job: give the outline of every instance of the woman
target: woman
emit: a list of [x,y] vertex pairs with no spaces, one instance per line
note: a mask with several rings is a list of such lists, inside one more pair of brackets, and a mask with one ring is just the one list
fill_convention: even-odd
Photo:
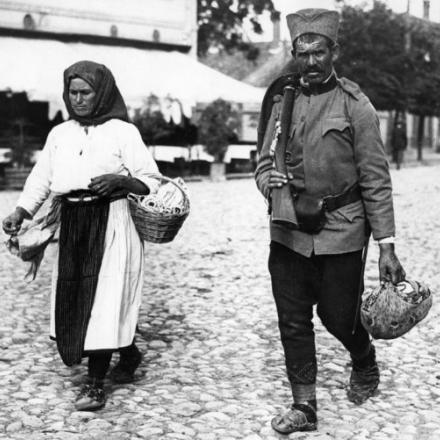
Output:
[[112,371],[112,379],[119,383],[132,381],[134,372],[140,363],[142,357],[134,342],[134,337],[141,298],[143,274],[143,247],[131,218],[125,195],[129,192],[144,194],[157,190],[157,181],[149,177],[149,173],[158,173],[157,165],[146,148],[136,127],[128,122],[127,109],[112,74],[105,66],[89,61],[81,61],[65,69],[63,98],[70,116],[69,120],[53,128],[37,162],[27,180],[14,212],[3,221],[3,230],[10,235],[18,233],[24,219],[31,219],[51,192],[58,196],[61,206],[58,262],[55,266],[53,279],[50,336],[55,339],[63,362],[69,366],[80,363],[82,358],[88,355],[88,381],[82,389],[75,403],[77,410],[96,410],[106,405],[103,382],[111,361],[112,352],[120,350],[120,361]]

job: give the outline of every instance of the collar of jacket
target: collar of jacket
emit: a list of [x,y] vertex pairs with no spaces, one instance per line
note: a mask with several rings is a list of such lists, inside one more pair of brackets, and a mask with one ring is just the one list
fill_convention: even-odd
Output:
[[317,95],[321,94],[326,93],[334,89],[337,85],[337,80],[336,76],[333,72],[328,79],[322,83],[316,85],[311,87],[301,79],[300,81],[302,93],[307,96],[313,95]]

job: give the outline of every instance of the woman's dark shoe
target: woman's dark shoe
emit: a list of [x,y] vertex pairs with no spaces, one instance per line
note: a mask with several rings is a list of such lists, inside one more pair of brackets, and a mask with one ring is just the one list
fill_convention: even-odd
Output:
[[372,345],[369,355],[363,359],[357,361],[353,359],[352,366],[352,370],[350,378],[349,387],[347,391],[347,396],[350,401],[358,405],[362,404],[369,398],[375,394],[380,381],[380,372],[376,360],[374,347]]
[[120,384],[130,383],[134,381],[134,373],[140,364],[142,360],[142,355],[135,345],[133,352],[128,355],[121,353],[119,362],[112,370],[110,373],[110,376],[113,381]]
[[77,411],[94,411],[103,408],[105,405],[105,393],[102,386],[95,383],[84,384],[81,389],[79,394],[75,402],[75,407]]
[[300,431],[313,431],[317,429],[317,414],[315,409],[311,405],[305,404],[293,404],[289,410],[283,414],[275,417],[271,420],[271,425],[274,430],[282,434],[289,434]]

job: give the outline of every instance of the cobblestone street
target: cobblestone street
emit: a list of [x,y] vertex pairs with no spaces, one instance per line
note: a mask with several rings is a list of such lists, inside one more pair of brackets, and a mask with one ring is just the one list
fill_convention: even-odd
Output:
[[[23,279],[28,265],[9,255],[3,245],[0,250],[2,291],[0,333],[0,439],[121,440],[137,439],[194,440],[272,440],[281,438],[325,440],[436,440],[440,439],[440,303],[436,298],[440,290],[439,260],[440,200],[440,166],[392,170],[398,231],[397,251],[409,278],[427,282],[434,293],[434,305],[426,320],[403,337],[392,341],[377,341],[376,346],[382,377],[379,394],[360,407],[349,402],[344,394],[350,373],[349,357],[340,344],[325,332],[317,320],[319,425],[317,432],[279,436],[269,427],[272,416],[289,404],[291,397],[284,370],[284,363],[267,269],[268,243],[268,224],[265,205],[252,179],[228,181],[220,183],[196,182],[188,184],[191,193],[192,211],[175,242],[164,245],[147,245],[144,291],[137,341],[145,355],[134,384],[117,386],[107,382],[108,400],[104,409],[95,413],[75,411],[73,402],[86,373],[86,363],[71,369],[62,364],[54,343],[48,338],[50,278],[54,249],[49,247],[36,280],[28,284]],[[377,244],[371,243],[366,275],[367,286],[378,284]],[[0,192],[0,211],[2,219],[12,208],[19,192]]]

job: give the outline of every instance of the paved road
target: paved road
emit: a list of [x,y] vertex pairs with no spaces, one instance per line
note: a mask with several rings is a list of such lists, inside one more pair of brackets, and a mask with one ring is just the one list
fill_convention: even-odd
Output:
[[[217,183],[190,183],[193,210],[177,239],[169,245],[148,245],[147,267],[138,341],[145,354],[135,384],[124,386],[107,385],[109,396],[106,408],[96,413],[74,412],[73,401],[85,374],[85,365],[70,369],[62,364],[48,335],[48,296],[53,249],[49,249],[38,278],[31,284],[24,283],[25,265],[7,254],[3,247],[0,251],[1,290],[0,353],[0,439],[125,440],[131,439],[202,440],[271,440],[280,438],[270,428],[270,417],[289,403],[290,396],[284,373],[283,360],[267,271],[268,233],[264,203],[251,180]],[[289,439],[438,440],[440,436],[439,301],[435,302],[429,317],[406,336],[394,341],[378,341],[376,345],[382,376],[379,395],[358,408],[346,400],[345,390],[349,375],[348,356],[334,339],[325,333],[317,321],[317,340],[319,352],[319,373],[318,390],[320,425],[317,433],[291,435]],[[440,199],[440,167],[421,167],[393,171],[399,240],[397,251],[410,277],[428,281],[435,293],[440,291],[439,261]],[[377,284],[377,249],[373,244],[366,273],[368,286]],[[4,216],[17,198],[18,193],[4,192],[0,194],[0,215]]]

